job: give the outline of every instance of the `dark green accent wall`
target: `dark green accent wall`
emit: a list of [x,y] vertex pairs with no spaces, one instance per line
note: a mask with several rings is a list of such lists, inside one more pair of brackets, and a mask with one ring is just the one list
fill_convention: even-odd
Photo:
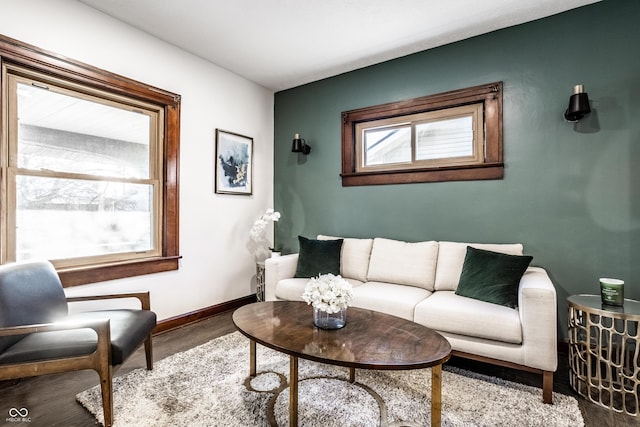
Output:
[[[320,233],[352,237],[385,237],[410,241],[437,240],[502,243],[523,242],[526,253],[535,257],[532,264],[546,267],[558,291],[559,337],[566,337],[566,297],[575,293],[599,293],[598,277],[608,276],[626,280],[626,297],[640,299],[640,199],[640,44],[640,2],[633,0],[604,1],[565,13],[397,59],[275,94],[275,208],[283,214],[278,233],[286,252],[297,252],[297,234],[311,237]],[[341,138],[340,115],[342,111],[493,82],[504,81],[503,113],[505,174],[503,180],[350,187],[341,186]],[[584,84],[591,100],[592,114],[576,126],[564,121],[563,114],[574,84]],[[300,133],[313,148],[308,157],[289,152],[293,133]]]

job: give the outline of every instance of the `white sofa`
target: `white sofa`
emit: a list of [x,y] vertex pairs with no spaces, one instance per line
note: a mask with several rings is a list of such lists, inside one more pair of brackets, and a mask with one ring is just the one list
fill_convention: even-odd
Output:
[[[553,373],[557,368],[557,333],[556,324],[557,312],[556,291],[545,270],[539,267],[528,267],[520,281],[518,292],[518,303],[515,309],[462,296],[455,294],[468,246],[513,255],[523,255],[522,244],[481,244],[435,241],[411,243],[381,238],[369,239],[344,238],[340,255],[340,274],[353,285],[352,306],[374,310],[411,320],[438,331],[450,342],[454,355],[543,374],[543,401],[548,404],[552,401]],[[309,278],[294,278],[299,254],[292,254],[265,260],[265,300],[302,300],[302,293]],[[320,235],[319,240],[335,239],[335,237]]]

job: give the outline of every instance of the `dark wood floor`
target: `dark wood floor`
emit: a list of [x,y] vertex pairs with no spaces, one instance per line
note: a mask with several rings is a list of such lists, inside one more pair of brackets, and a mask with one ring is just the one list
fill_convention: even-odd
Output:
[[[76,394],[90,387],[98,384],[97,374],[91,371],[80,371],[71,373],[38,377],[11,382],[0,382],[0,426],[59,427],[85,427],[97,424],[96,419],[75,400]],[[203,321],[172,331],[154,337],[154,360],[159,360],[172,354],[188,349],[235,330],[231,320],[231,313],[224,313]],[[640,419],[610,412],[593,404],[578,396],[578,401],[587,427],[618,426],[640,426]],[[540,376],[514,370],[461,359],[453,359],[449,363],[459,367],[510,380],[541,387],[541,380]],[[554,391],[575,396],[569,385],[566,356],[561,355],[558,371],[555,376]],[[144,366],[144,352],[139,350],[118,371],[117,376]],[[12,407],[29,409],[30,423],[7,422],[8,412]]]

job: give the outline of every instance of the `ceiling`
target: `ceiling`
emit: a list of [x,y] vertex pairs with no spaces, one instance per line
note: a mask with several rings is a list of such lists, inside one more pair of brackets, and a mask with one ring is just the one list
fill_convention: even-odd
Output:
[[301,0],[78,0],[81,2],[274,91],[286,89],[370,65],[507,27],[538,19],[601,0]]

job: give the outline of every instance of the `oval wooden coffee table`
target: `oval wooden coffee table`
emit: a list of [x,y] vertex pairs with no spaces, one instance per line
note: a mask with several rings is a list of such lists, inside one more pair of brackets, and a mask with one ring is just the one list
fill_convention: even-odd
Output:
[[[451,347],[447,340],[436,332],[422,325],[397,317],[373,311],[351,307],[347,310],[347,325],[342,329],[327,331],[314,327],[312,307],[303,302],[281,301],[270,301],[250,304],[237,309],[233,315],[233,321],[238,330],[250,340],[250,377],[256,376],[256,342],[290,356],[290,406],[289,410],[290,426],[297,426],[298,412],[298,358],[350,368],[349,380],[355,383],[355,369],[390,370],[432,369],[431,410],[431,426],[441,426],[441,404],[442,366],[450,357]],[[331,333],[332,341],[340,340],[344,345],[330,347],[322,346],[319,340]]]

